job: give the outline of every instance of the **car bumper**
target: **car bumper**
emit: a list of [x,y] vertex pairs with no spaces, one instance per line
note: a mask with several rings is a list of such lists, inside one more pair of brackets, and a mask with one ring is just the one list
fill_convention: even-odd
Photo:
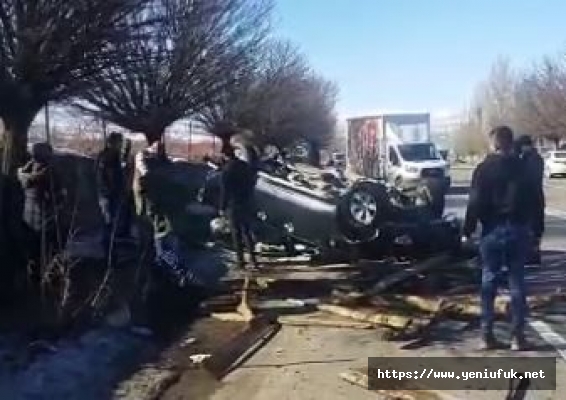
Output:
[[566,164],[562,165],[555,164],[547,168],[550,174],[553,175],[566,175]]
[[[413,176],[409,177],[404,177],[401,183],[401,188],[404,189],[412,189],[416,188],[426,179],[434,179],[436,178],[425,178],[418,176]],[[449,176],[446,176],[437,178],[436,179],[442,179],[444,182],[446,189],[449,189],[451,185],[451,177]]]

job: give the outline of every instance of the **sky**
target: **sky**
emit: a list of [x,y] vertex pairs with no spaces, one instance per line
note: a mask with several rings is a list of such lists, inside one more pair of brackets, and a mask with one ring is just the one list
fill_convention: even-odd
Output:
[[276,0],[276,17],[274,23],[278,35],[295,42],[307,56],[315,69],[338,84],[341,93],[337,109],[340,116],[345,117],[388,111],[428,111],[436,115],[457,113],[469,100],[477,83],[486,78],[493,63],[499,57],[507,57],[515,68],[528,67],[545,55],[555,55],[566,49],[566,1],[561,0],[286,0]]

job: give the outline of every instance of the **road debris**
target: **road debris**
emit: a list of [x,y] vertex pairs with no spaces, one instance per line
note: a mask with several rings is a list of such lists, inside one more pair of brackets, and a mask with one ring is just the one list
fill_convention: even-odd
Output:
[[180,373],[176,371],[149,366],[135,373],[133,377],[122,383],[114,392],[113,399],[118,400],[158,400],[164,392],[170,387],[177,382],[180,377]]
[[388,276],[384,279],[378,281],[371,290],[368,291],[367,295],[372,296],[382,293],[393,286],[424,272],[451,262],[451,257],[444,255],[440,255],[416,264],[409,268],[403,269],[398,272]]
[[197,339],[193,337],[189,337],[187,338],[182,340],[180,346],[184,348],[184,347],[188,347],[197,342]]
[[253,317],[253,313],[249,305],[248,300],[248,295],[250,283],[250,278],[247,274],[244,279],[242,290],[241,301],[237,308],[237,312],[242,315],[245,321],[251,321]]
[[340,316],[347,317],[356,320],[399,330],[403,330],[408,328],[412,324],[420,322],[418,319],[402,315],[397,315],[389,313],[376,313],[371,310],[355,310],[345,307],[328,304],[322,304],[318,306],[319,310],[333,313]]
[[[374,392],[382,397],[386,399],[403,400],[457,400],[450,396],[438,392],[425,389],[419,390],[413,390],[393,389],[388,390],[384,389],[373,389],[369,388],[369,377],[366,369],[365,371],[357,370],[351,370],[339,374],[339,377],[343,380],[351,384],[370,391]],[[394,386],[400,386],[396,381]]]
[[249,321],[247,329],[236,336],[230,342],[216,350],[211,357],[204,361],[204,366],[217,380],[221,380],[234,369],[242,363],[264,345],[280,330],[281,326],[278,322],[259,316]]
[[201,364],[206,360],[212,356],[209,354],[194,354],[189,357],[192,363],[195,364]]
[[311,327],[344,328],[349,329],[375,329],[375,324],[367,322],[357,321],[335,315],[325,312],[316,312],[302,315],[292,315],[280,316],[277,321],[284,326]]

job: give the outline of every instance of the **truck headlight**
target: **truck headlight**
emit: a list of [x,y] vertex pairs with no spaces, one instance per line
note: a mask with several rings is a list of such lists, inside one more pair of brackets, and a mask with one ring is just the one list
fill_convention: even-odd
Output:
[[418,168],[414,166],[410,166],[406,165],[405,168],[406,171],[410,173],[418,173],[419,171],[419,169]]

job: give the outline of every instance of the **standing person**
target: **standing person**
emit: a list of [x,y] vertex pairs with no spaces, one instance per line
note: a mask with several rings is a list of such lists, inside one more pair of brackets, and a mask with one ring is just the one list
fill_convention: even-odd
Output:
[[544,223],[545,217],[544,171],[544,161],[542,157],[538,152],[534,145],[531,137],[527,135],[522,135],[517,141],[517,147],[518,153],[523,161],[527,176],[531,184],[535,191],[536,197],[534,205],[534,211],[532,217],[531,227],[533,235],[533,257],[529,260],[534,264],[541,264],[541,259],[540,246],[545,227]]
[[525,265],[528,249],[533,206],[536,200],[531,181],[526,179],[524,164],[513,152],[513,132],[509,127],[499,126],[491,132],[494,152],[486,157],[478,166],[473,173],[469,203],[467,208],[463,233],[466,242],[475,231],[479,221],[481,225],[480,253],[482,264],[481,317],[482,337],[485,349],[494,349],[503,346],[493,334],[494,314],[494,303],[503,267],[507,267],[509,287],[511,295],[512,329],[511,348],[515,350],[524,350],[527,346],[524,329],[527,310],[525,276]]
[[123,136],[113,131],[109,136],[106,142],[105,147],[98,155],[96,166],[97,188],[100,207],[104,220],[103,244],[105,251],[105,255],[108,265],[112,265],[116,261],[114,255],[114,238],[120,236],[124,236],[125,230],[123,225],[126,188],[126,180],[124,168],[122,162],[122,156]]
[[226,213],[230,221],[233,241],[237,254],[237,259],[238,267],[245,268],[244,247],[247,247],[250,254],[250,260],[254,268],[258,267],[255,251],[255,245],[251,227],[253,223],[254,211],[254,199],[256,180],[256,175],[252,166],[248,163],[236,157],[234,147],[228,146],[224,148],[224,155],[226,159],[226,163],[223,168],[222,175],[221,214]]
[[230,143],[235,150],[237,157],[248,163],[252,170],[257,181],[258,177],[261,167],[260,153],[258,149],[253,145],[251,133],[235,135],[231,138]]
[[126,139],[124,143],[122,155],[122,166],[124,170],[125,182],[125,193],[124,210],[123,223],[124,233],[130,235],[132,234],[134,207],[134,199],[132,190],[134,175],[134,158],[132,155],[132,143],[131,139]]
[[169,161],[168,160],[165,150],[164,142],[158,141],[152,144],[137,154],[134,159],[134,169],[133,190],[136,210],[136,214],[141,217],[151,218],[155,212],[155,206],[148,193],[151,185],[149,181],[150,175],[150,171],[155,171],[158,166]]
[[39,284],[40,271],[56,252],[61,251],[65,245],[65,230],[62,224],[62,211],[66,194],[60,178],[53,165],[53,148],[47,143],[36,143],[32,148],[30,161],[24,166],[18,170],[18,178],[24,191],[24,202],[23,219],[30,235],[28,247],[31,277],[34,284]]

